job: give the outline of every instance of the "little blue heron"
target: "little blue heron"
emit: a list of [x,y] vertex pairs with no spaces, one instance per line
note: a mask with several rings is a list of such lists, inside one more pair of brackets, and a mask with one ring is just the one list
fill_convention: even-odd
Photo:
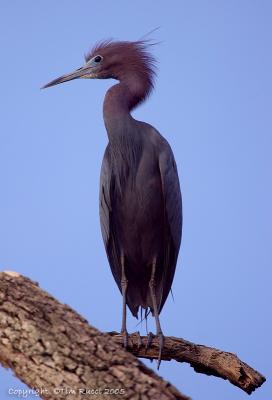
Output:
[[180,245],[182,228],[182,202],[177,168],[171,148],[165,138],[151,125],[134,119],[131,115],[131,111],[148,97],[153,87],[155,72],[155,60],[148,50],[150,43],[144,40],[134,41],[104,41],[96,45],[85,58],[86,62],[82,67],[71,73],[62,76],[48,83],[44,88],[79,78],[115,79],[119,81],[106,92],[103,108],[103,115],[109,141],[103,158],[100,181],[100,220],[103,239],[112,273],[123,298],[121,331],[123,335],[125,348],[129,342],[126,326],[126,304],[134,317],[138,317],[139,308],[145,309],[145,319],[150,311],[155,318],[157,335],[159,339],[160,349],[158,359],[158,367],[161,359],[164,340],[159,317],[172,285]]

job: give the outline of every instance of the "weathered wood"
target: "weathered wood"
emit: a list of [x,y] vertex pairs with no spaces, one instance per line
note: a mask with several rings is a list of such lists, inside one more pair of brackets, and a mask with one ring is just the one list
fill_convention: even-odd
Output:
[[[192,343],[181,338],[171,337],[166,337],[162,354],[162,359],[167,361],[174,360],[189,363],[194,369],[197,372],[222,378],[227,380],[247,393],[250,394],[265,382],[265,377],[238,358],[236,354],[226,352],[213,348]],[[136,333],[129,335],[129,346],[127,350],[132,352],[137,357],[152,359],[157,359],[159,350],[159,344],[157,338],[153,339],[150,346],[146,350],[147,336],[140,336]],[[122,344],[122,336],[116,332],[108,332],[117,343]]]
[[[59,400],[65,399],[70,400],[117,398],[136,400],[166,400],[170,399],[189,400],[186,396],[182,395],[175,387],[161,378],[118,344],[107,334],[101,333],[69,307],[60,303],[48,294],[39,288],[37,284],[19,274],[7,273],[0,273],[0,362],[4,367],[11,368],[17,377],[31,388],[36,389],[42,399]],[[114,392],[115,396],[106,396]]]
[[[70,308],[60,303],[48,294],[40,289],[36,283],[16,273],[0,273],[0,362],[3,366],[12,368],[16,376],[32,388],[39,389],[41,399],[83,399],[79,389],[93,390],[90,394],[92,399],[105,398],[106,389],[116,390],[125,399],[188,399],[169,383],[164,381],[127,351],[138,357],[156,359],[158,355],[158,342],[155,337],[147,350],[146,348],[147,338],[134,334],[129,335],[129,346],[126,352],[122,347],[123,337],[114,331],[106,334],[100,332]],[[234,354],[197,344],[178,338],[166,337],[162,356],[163,360],[174,360],[188,363],[198,372],[226,379],[249,394],[264,383],[265,379],[262,375],[243,362]],[[66,394],[71,390],[71,394]]]

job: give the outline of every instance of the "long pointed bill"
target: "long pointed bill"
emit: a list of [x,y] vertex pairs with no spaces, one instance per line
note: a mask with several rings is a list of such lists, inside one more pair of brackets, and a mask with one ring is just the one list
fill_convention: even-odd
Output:
[[42,87],[41,89],[47,88],[61,83],[80,78],[88,78],[93,79],[91,78],[96,78],[96,74],[91,70],[93,69],[89,67],[91,66],[86,65],[76,70],[71,73],[67,74],[53,80],[47,84]]

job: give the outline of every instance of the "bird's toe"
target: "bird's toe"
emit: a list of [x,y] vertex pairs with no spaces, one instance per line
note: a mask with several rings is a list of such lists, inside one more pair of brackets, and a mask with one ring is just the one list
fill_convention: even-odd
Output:
[[141,347],[142,345],[141,335],[140,337],[140,332],[138,331],[136,332],[137,338],[137,350],[138,352]]
[[151,332],[149,332],[147,336],[147,340],[145,348],[145,351],[147,351],[147,350],[151,345],[152,341],[154,337],[153,333]]
[[162,353],[164,345],[164,336],[161,331],[160,333],[157,334],[159,343],[159,353],[158,358],[157,369],[159,370],[160,365],[161,363],[162,357]]
[[123,337],[123,345],[126,350],[128,346],[128,334],[127,330],[123,330],[122,332],[121,330],[121,334]]

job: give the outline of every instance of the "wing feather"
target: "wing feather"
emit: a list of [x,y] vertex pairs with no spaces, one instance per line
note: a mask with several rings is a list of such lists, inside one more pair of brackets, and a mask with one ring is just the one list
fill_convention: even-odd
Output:
[[159,308],[161,310],[171,289],[171,287],[175,271],[182,233],[182,200],[177,169],[174,157],[171,149],[167,142],[167,144],[159,156],[159,164],[165,208],[166,229],[165,234],[165,245],[164,268],[164,276],[162,280],[161,297]]
[[112,273],[120,291],[121,291],[121,284],[120,249],[118,243],[118,237],[116,237],[113,227],[112,220],[112,207],[113,209],[112,201],[113,181],[112,172],[110,168],[109,149],[107,145],[104,156],[101,169],[100,182],[100,198],[99,205],[100,223],[103,240]]
[[107,149],[106,149],[103,160],[101,169],[100,182],[100,199],[99,206],[100,220],[102,235],[105,246],[109,245],[108,244],[110,233],[110,214],[111,210],[110,187],[111,175],[110,171],[108,157],[107,153]]

